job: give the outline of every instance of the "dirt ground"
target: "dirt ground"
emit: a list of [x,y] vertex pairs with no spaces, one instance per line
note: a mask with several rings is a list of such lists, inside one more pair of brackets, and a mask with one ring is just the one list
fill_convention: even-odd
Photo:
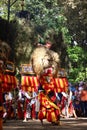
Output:
[[21,120],[7,120],[6,123],[3,124],[3,130],[55,130],[53,129],[58,130],[82,130],[87,129],[87,118],[81,118],[77,119],[71,118],[72,119],[68,118],[70,119],[61,119],[61,124],[60,126],[56,125],[54,125],[50,123],[45,120],[44,119],[43,126],[39,120],[29,120],[28,122],[24,122]]

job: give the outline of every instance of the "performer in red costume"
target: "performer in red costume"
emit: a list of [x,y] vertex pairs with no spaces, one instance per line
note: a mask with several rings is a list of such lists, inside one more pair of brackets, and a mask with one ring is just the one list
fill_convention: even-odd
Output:
[[40,109],[38,117],[41,121],[43,124],[43,119],[47,119],[47,121],[51,122],[51,123],[59,125],[60,123],[60,110],[57,104],[57,100],[55,92],[57,91],[55,91],[56,89],[54,83],[54,79],[52,75],[52,69],[50,68],[49,67],[47,71],[46,69],[46,74],[45,72],[42,76],[41,74],[40,81],[41,85],[43,90],[41,91],[40,91],[39,95],[40,105]]

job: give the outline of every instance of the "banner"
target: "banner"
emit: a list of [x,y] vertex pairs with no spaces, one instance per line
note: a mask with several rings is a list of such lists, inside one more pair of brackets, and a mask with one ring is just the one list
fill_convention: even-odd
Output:
[[38,77],[34,76],[22,76],[21,79],[21,85],[23,90],[26,91],[30,91],[30,92],[35,90],[36,92],[38,90],[39,82]]
[[17,85],[17,80],[15,76],[10,75],[6,74],[7,75],[3,75],[3,83],[12,84]]
[[56,86],[56,90],[58,93],[62,92],[66,92],[68,88],[68,82],[67,78],[63,77],[61,78],[54,78],[55,86]]
[[2,76],[2,91],[4,92],[8,92],[15,88],[16,88],[17,84],[17,78],[16,77],[11,75],[6,74]]

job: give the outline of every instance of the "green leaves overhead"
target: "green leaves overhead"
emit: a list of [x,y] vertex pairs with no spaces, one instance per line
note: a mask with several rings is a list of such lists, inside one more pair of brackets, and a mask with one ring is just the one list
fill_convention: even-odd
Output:
[[[28,62],[30,56],[32,51],[33,51],[34,44],[37,40],[37,35],[40,34],[43,38],[44,40],[48,35],[50,36],[50,40],[53,46],[52,50],[53,49],[60,54],[61,62],[62,67],[64,67],[68,68],[69,65],[69,78],[73,79],[75,81],[76,79],[76,81],[84,77],[83,70],[83,69],[87,68],[86,63],[87,65],[87,48],[85,44],[85,46],[83,45],[82,47],[82,43],[84,39],[87,40],[87,16],[86,18],[87,10],[87,0],[72,0],[24,0],[24,5],[22,9],[22,0],[17,0],[15,3],[15,0],[10,0],[10,6],[11,4],[10,10],[10,24],[12,21],[12,24],[9,29],[9,33],[7,33],[6,34],[5,28],[8,32],[8,28],[6,28],[6,26],[0,28],[1,32],[1,36],[6,36],[5,40],[7,38],[11,45],[15,50],[17,62],[22,62],[22,61],[26,63],[26,61]],[[1,0],[0,3],[0,17],[5,18],[3,19],[7,20],[8,14],[8,0]],[[16,12],[27,11],[29,12],[29,18],[27,19],[23,19],[15,16]],[[74,35],[74,40],[79,44],[76,46],[71,47],[71,39]],[[81,78],[81,72],[83,76]],[[8,37],[9,38],[11,39],[9,41]],[[1,22],[1,26],[3,22]]]
[[83,52],[83,51],[81,47],[75,46],[72,48],[69,47],[68,50],[68,55],[71,61],[73,62],[77,62],[81,60],[84,56],[83,54],[82,56]]

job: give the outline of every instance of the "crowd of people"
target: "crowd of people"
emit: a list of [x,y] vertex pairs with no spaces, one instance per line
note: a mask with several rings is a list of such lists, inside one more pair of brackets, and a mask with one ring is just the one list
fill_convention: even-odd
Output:
[[33,92],[34,93],[22,91],[21,89],[17,88],[12,92],[9,92],[3,93],[3,102],[4,100],[3,104],[4,110],[3,116],[3,120],[5,123],[6,119],[23,119],[24,123],[25,121],[26,123],[27,119],[37,119],[37,113],[39,110],[39,103],[37,93]]
[[[20,89],[22,88],[18,87],[16,88],[15,88],[13,92],[9,92],[3,93],[3,108],[4,106],[3,120],[5,123],[6,119],[22,119],[24,123],[25,122],[30,119],[38,119],[38,113],[40,110],[40,106],[39,93],[43,90],[38,90],[38,92],[26,92]],[[69,85],[67,93],[63,92],[59,93],[56,94],[57,100],[57,104],[59,107],[61,111],[60,117],[66,118],[75,117],[77,119],[79,117],[87,117],[87,83],[85,82],[81,82],[77,84],[75,84],[73,85],[69,83]]]
[[70,84],[69,85],[68,92],[69,90],[68,94],[69,92],[68,96],[67,94],[62,94],[65,96],[62,96],[66,98],[62,100],[65,100],[66,104],[65,102],[66,106],[65,104],[66,110],[66,117],[73,117],[74,115],[75,118],[82,117],[87,117],[87,82],[83,82],[81,81],[80,83],[72,84],[74,85]]
[[74,85],[70,85],[70,89],[72,92],[72,99],[74,108],[78,117],[81,117],[79,116],[83,117],[87,117],[87,82],[80,81],[82,82],[79,83]]

